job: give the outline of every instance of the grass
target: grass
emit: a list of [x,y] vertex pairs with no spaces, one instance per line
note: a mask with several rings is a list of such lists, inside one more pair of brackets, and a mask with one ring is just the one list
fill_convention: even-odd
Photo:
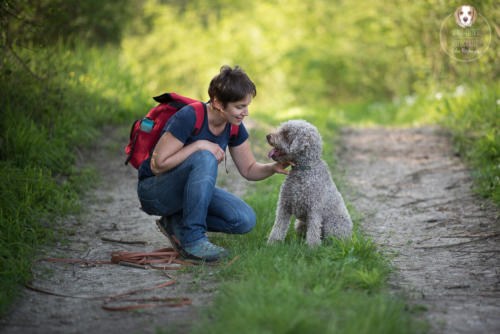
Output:
[[[100,128],[108,124],[115,124],[131,119],[134,110],[144,111],[144,97],[120,64],[117,50],[89,48],[78,43],[74,49],[69,49],[63,45],[42,49],[18,50],[20,57],[29,60],[30,70],[44,80],[38,80],[12,58],[0,72],[0,96],[2,115],[0,126],[0,240],[0,315],[6,314],[22,283],[30,277],[30,267],[41,245],[52,240],[61,239],[63,230],[71,230],[71,226],[56,223],[57,218],[80,209],[79,196],[95,182],[95,174],[90,167],[75,167],[79,150],[85,149],[91,151],[93,145],[100,136]],[[84,165],[86,161],[80,161],[80,165]]]
[[455,96],[445,97],[439,109],[444,115],[442,123],[451,130],[457,150],[471,168],[471,172],[476,184],[475,190],[484,197],[490,198],[500,207],[500,83],[495,85],[476,87],[463,96]]

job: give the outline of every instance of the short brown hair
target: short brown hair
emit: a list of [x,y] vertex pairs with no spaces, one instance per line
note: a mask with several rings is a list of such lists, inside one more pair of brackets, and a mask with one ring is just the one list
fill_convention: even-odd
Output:
[[234,69],[227,65],[225,65],[220,68],[220,73],[214,77],[211,81],[208,89],[208,93],[212,102],[216,98],[222,103],[224,107],[230,102],[234,102],[242,100],[250,93],[254,98],[257,92],[254,84],[243,70],[239,66],[235,66]]

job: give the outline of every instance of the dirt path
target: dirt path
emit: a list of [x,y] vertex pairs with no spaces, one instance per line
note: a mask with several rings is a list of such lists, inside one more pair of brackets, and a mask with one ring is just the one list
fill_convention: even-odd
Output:
[[500,211],[471,193],[472,182],[465,166],[455,154],[449,138],[438,128],[427,127],[410,129],[343,129],[343,145],[340,151],[341,165],[345,170],[345,181],[349,186],[346,196],[365,217],[363,228],[386,252],[396,251],[396,255],[391,262],[399,269],[392,277],[393,288],[408,292],[413,303],[427,305],[428,311],[423,314],[429,319],[434,331],[438,333],[500,333]]
[[[0,333],[152,333],[159,328],[165,332],[186,333],[199,318],[203,307],[209,305],[218,285],[210,276],[210,272],[202,274],[168,271],[178,279],[176,284],[144,294],[138,297],[188,297],[193,301],[192,305],[183,307],[146,309],[133,312],[112,312],[101,309],[101,300],[91,300],[57,297],[26,290],[22,290],[21,297],[14,306],[12,313],[0,321]],[[147,215],[140,210],[136,192],[137,172],[133,167],[123,165],[124,157],[121,144],[126,142],[127,129],[122,129],[119,134],[108,133],[101,143],[93,160],[103,180],[96,189],[86,196],[84,214],[76,217],[69,217],[62,223],[68,228],[74,230],[67,243],[60,243],[47,248],[45,257],[55,257],[109,260],[112,251],[151,251],[169,246],[167,239],[157,231],[154,221],[157,217]],[[40,263],[33,268],[38,278],[33,283],[38,287],[64,294],[84,296],[109,296],[135,289],[150,287],[170,280],[161,270],[146,270],[113,265],[92,266],[80,264],[62,264]],[[230,173],[226,175],[223,164],[219,170],[218,184],[241,197],[246,187],[230,160],[227,165]],[[122,239],[128,241],[145,241],[147,244],[127,244],[105,241],[101,238]]]

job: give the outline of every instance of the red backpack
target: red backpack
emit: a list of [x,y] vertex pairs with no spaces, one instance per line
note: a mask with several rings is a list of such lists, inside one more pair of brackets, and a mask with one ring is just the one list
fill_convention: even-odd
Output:
[[[133,124],[130,131],[130,140],[124,151],[127,155],[125,166],[130,162],[136,169],[149,157],[161,135],[162,130],[170,117],[183,107],[190,104],[194,109],[196,113],[196,120],[192,135],[195,135],[199,133],[203,124],[205,114],[203,103],[196,100],[181,96],[174,93],[165,93],[165,94],[152,98],[160,104],[149,111],[145,118],[141,120],[136,120]],[[231,125],[230,139],[234,139],[238,134],[239,126]]]

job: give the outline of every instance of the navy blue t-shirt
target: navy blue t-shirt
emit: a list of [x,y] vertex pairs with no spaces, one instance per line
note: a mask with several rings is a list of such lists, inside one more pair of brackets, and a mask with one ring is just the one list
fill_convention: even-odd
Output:
[[[206,104],[204,104],[204,112],[205,114],[202,126],[200,132],[194,136],[192,135],[196,121],[196,113],[193,107],[188,105],[184,107],[174,114],[167,122],[161,133],[162,136],[165,132],[169,132],[178,139],[186,146],[197,140],[208,140],[214,143],[216,143],[225,151],[227,145],[232,146],[237,146],[243,143],[248,138],[248,134],[242,122],[239,126],[238,135],[234,140],[230,140],[230,132],[231,124],[228,122],[225,129],[220,135],[216,136],[209,130]],[[149,177],[154,176],[150,168],[150,164],[151,158],[148,158],[139,166],[138,173],[139,180]]]

